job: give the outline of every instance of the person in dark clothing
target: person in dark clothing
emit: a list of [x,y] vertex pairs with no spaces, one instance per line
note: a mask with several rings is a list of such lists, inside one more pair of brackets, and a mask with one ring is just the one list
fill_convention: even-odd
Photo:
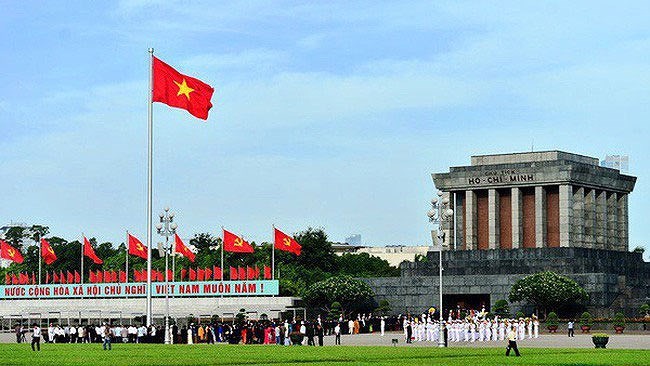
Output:
[[308,346],[315,346],[314,337],[314,328],[313,324],[308,324],[307,327],[306,333],[308,340]]
[[318,338],[318,344],[319,346],[323,346],[324,331],[323,327],[319,324],[317,324],[316,329],[316,334]]

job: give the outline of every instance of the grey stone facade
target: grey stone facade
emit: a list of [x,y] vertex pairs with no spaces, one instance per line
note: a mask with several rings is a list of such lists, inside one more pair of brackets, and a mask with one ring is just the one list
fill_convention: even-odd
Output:
[[[511,286],[519,279],[531,274],[548,270],[568,276],[580,284],[588,293],[590,297],[588,308],[594,315],[611,316],[615,312],[622,310],[632,315],[650,295],[650,263],[643,261],[641,253],[583,248],[535,248],[531,249],[443,251],[443,295],[489,295],[489,307],[497,300],[507,299]],[[406,262],[401,264],[401,277],[364,279],[375,291],[377,300],[388,300],[395,313],[412,312],[420,312],[438,303],[438,252],[428,252],[427,262]],[[513,311],[517,310],[524,304],[512,304]],[[445,304],[443,308],[455,307],[455,304]]]

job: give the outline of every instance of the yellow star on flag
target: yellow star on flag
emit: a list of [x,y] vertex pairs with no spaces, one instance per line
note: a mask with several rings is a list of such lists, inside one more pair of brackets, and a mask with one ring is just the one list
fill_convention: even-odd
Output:
[[181,83],[179,83],[175,81],[174,82],[179,88],[178,93],[177,91],[177,96],[184,95],[186,96],[189,101],[190,99],[190,93],[194,91],[194,89],[190,88],[187,84],[185,79],[184,77]]

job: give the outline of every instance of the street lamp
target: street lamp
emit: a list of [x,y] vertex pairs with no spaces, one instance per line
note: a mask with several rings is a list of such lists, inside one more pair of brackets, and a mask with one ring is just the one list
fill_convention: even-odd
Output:
[[[438,249],[439,251],[439,338],[438,347],[445,347],[443,317],[443,309],[442,276],[443,272],[442,261],[442,256],[443,244],[445,240],[445,234],[441,226],[442,221],[448,221],[453,218],[454,212],[449,206],[449,197],[443,197],[443,191],[438,191],[437,193],[438,197],[431,200],[431,208],[427,213],[430,222],[432,222],[435,226],[435,230],[432,230],[432,238],[435,248],[436,242],[439,243]],[[437,242],[434,236],[434,232],[437,238]]]
[[160,222],[156,226],[158,234],[165,237],[165,243],[158,243],[158,247],[159,251],[164,251],[165,261],[165,301],[166,305],[165,320],[165,329],[164,344],[171,344],[171,340],[169,324],[169,289],[168,266],[168,260],[172,246],[169,243],[169,237],[174,235],[178,225],[173,221],[174,217],[174,213],[169,211],[169,207],[166,207],[163,213],[159,213]]

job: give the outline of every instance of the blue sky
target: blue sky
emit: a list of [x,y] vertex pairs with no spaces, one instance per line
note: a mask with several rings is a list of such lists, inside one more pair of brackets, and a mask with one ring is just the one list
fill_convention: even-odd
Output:
[[468,163],[470,155],[557,149],[603,158],[607,154],[629,154],[632,174],[639,178],[630,200],[630,246],[644,245],[650,233],[644,208],[650,207],[648,144],[650,105],[650,10],[647,2],[622,2],[610,7],[588,2],[348,2],[220,2],[143,0],[115,2],[66,2],[2,1],[0,20],[0,61],[1,181],[0,220],[49,224],[53,234],[72,238],[83,232],[102,241],[121,241],[127,229],[144,238],[146,229],[146,138],[149,47],[155,47],[156,55],[182,72],[202,79],[217,89],[207,124],[182,111],[155,104],[155,213],[168,204],[177,214],[180,233],[186,236],[207,230],[217,235],[222,225],[255,241],[271,240],[271,223],[291,233],[310,226],[323,227],[335,242],[357,232],[368,245],[426,244],[430,237],[426,211],[434,190],[429,173]]

